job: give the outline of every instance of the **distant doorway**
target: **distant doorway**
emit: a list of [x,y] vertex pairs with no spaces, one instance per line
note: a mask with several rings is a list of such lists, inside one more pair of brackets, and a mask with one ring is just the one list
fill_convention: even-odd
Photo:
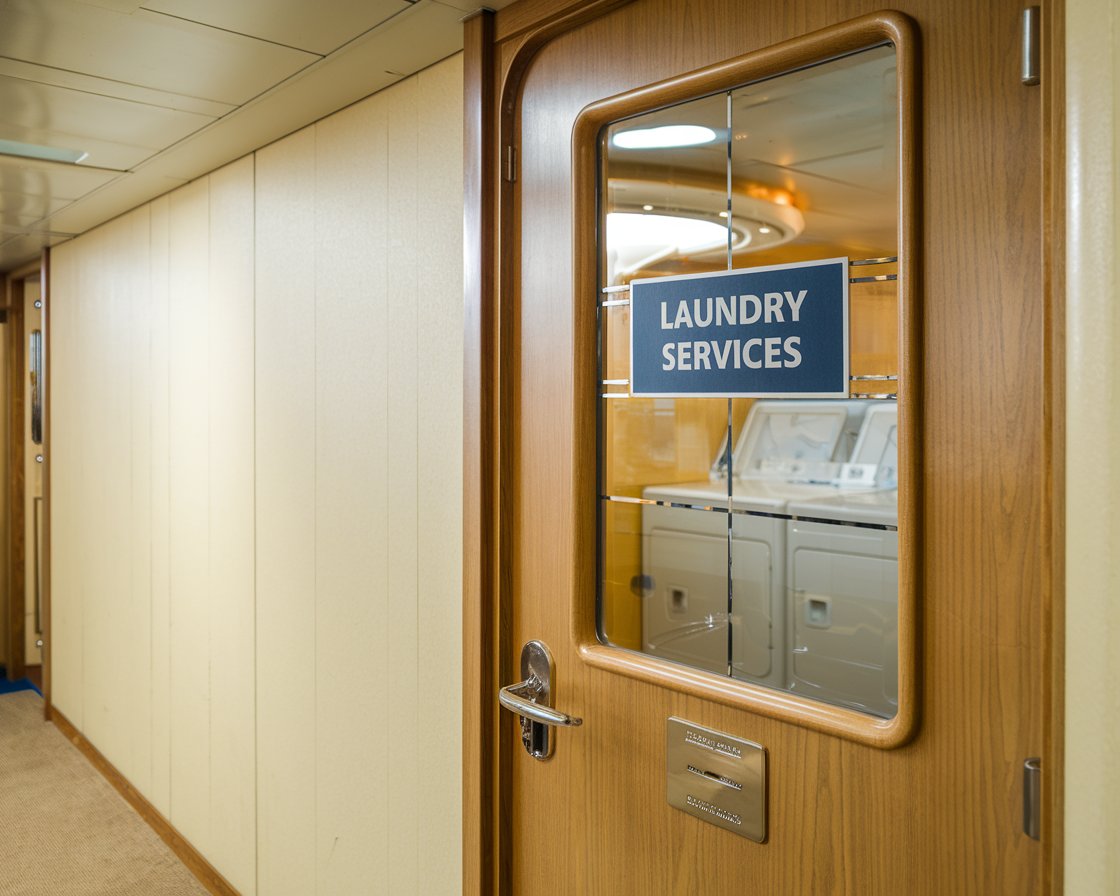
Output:
[[45,668],[47,633],[46,579],[47,575],[46,462],[46,406],[45,395],[47,263],[45,253],[43,260],[9,274],[4,296],[2,345],[5,409],[0,427],[7,448],[0,462],[7,495],[2,526],[8,546],[7,566],[0,584],[0,658],[6,682],[28,681],[45,694],[49,676]]

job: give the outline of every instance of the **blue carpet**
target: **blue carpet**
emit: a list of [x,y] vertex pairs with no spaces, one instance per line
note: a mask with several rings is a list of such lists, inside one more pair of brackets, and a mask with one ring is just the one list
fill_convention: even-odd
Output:
[[27,690],[32,690],[41,695],[41,693],[28,678],[24,678],[14,681],[9,681],[4,678],[0,677],[0,694],[10,693]]

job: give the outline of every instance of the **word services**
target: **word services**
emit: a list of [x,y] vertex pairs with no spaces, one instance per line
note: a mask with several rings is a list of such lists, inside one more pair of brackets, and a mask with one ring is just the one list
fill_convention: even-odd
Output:
[[654,397],[847,397],[849,378],[848,313],[848,259],[840,258],[786,265],[637,280],[631,283],[631,395]]

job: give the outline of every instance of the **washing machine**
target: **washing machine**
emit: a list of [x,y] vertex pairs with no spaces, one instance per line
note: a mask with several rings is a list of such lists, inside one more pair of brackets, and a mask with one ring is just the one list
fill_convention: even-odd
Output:
[[791,501],[788,507],[786,580],[788,584],[789,688],[795,693],[887,718],[895,716],[898,705],[898,597],[897,410],[893,403],[869,408],[848,468],[851,479],[873,480],[875,489],[850,491],[806,501]]
[[836,479],[856,440],[866,403],[842,401],[767,401],[754,403],[734,448],[730,485],[725,467],[726,447],[721,447],[707,481],[648,487],[643,493],[642,538],[643,575],[647,586],[643,609],[643,652],[703,669],[774,687],[785,687],[788,679],[785,595],[786,508],[791,501],[806,501],[837,493]]

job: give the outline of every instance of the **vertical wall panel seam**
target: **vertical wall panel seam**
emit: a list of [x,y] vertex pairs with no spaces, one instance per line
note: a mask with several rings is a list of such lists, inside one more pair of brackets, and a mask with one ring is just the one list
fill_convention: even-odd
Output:
[[207,450],[206,465],[206,495],[207,517],[206,561],[207,609],[205,616],[207,631],[207,654],[206,659],[207,681],[207,782],[208,786],[207,849],[213,850],[214,786],[214,766],[213,743],[214,732],[213,631],[213,622],[210,611],[210,593],[213,587],[213,561],[212,552],[214,496],[212,490],[212,478],[211,461],[213,432],[212,422],[213,408],[211,402],[209,382],[213,367],[211,332],[213,325],[211,306],[213,299],[213,261],[211,249],[214,228],[212,219],[213,205],[211,197],[212,187],[212,176],[205,177],[207,212],[207,228],[205,248],[207,277],[205,286],[207,382],[206,403]]
[[152,206],[149,202],[147,218],[147,274],[142,292],[149,306],[149,325],[147,335],[148,365],[148,385],[147,398],[149,407],[148,506],[149,531],[148,552],[148,689],[149,711],[149,796],[152,802],[156,803],[155,668],[155,592],[154,569],[155,518],[154,507],[155,423],[155,405],[152,387],[154,376],[153,326],[154,304],[152,297]]
[[[86,576],[80,576],[80,596],[78,602],[80,609],[78,648],[80,652],[81,679],[79,687],[81,714],[81,723],[84,729],[88,722],[86,710],[87,693],[86,652],[86,638],[87,600],[88,592]],[[85,328],[83,318],[86,308],[86,302],[80,301],[75,315],[79,337],[78,344],[85,350],[93,341],[80,338]],[[81,405],[82,409],[80,427],[82,444],[89,444],[88,431],[88,402],[82,400]],[[80,354],[79,370],[83,372],[83,383],[89,383],[89,377],[87,352],[82,350]],[[78,452],[81,459],[80,467],[82,474],[81,483],[89,482],[87,452]],[[83,538],[82,547],[83,561],[82,568],[87,569],[88,546]],[[79,256],[80,262],[78,270],[81,276],[86,266],[84,260]],[[78,292],[82,291],[82,276],[78,277]]]
[[[393,460],[392,450],[394,422],[390,414],[391,392],[391,361],[388,344],[392,337],[390,331],[385,344],[386,361],[382,383],[381,401],[385,416],[385,464],[382,474],[384,481],[383,490],[388,524],[385,529],[385,562],[382,570],[385,618],[389,617],[388,610],[392,597],[393,520],[391,503],[392,489],[391,485]],[[391,183],[393,174],[391,162],[392,135],[391,126],[391,105],[386,99],[384,116],[384,151],[382,161],[384,169],[384,192],[382,198],[387,219],[391,208]],[[384,315],[387,331],[392,299],[392,280],[390,272],[391,236],[387,229],[381,251],[385,273],[382,283]],[[392,809],[391,769],[388,762],[384,768],[383,797],[382,803],[386,817],[391,817]],[[384,855],[392,858],[392,825],[385,825]],[[385,756],[391,756],[392,738],[390,733],[392,718],[383,730]],[[392,657],[391,651],[386,650],[387,660]],[[390,642],[394,634],[390,628],[389,637]],[[391,701],[385,706],[391,712]]]
[[[420,421],[420,403],[423,397],[420,391],[420,379],[421,317],[419,313],[421,264],[422,203],[423,199],[420,185],[422,181],[419,108],[423,107],[423,78],[417,74],[416,81],[417,102],[412,107],[414,115],[410,122],[412,131],[413,157],[416,161],[412,182],[414,226],[413,237],[416,243],[413,259],[412,295],[411,310],[416,317],[412,376],[416,397],[412,410],[413,422],[416,479],[413,484],[416,511],[414,519],[414,542],[415,548],[414,581],[415,585],[414,608],[416,642],[415,662],[413,673],[415,694],[422,694],[421,667],[421,636],[422,628],[420,591],[421,585],[421,492],[420,483],[423,476]],[[421,810],[413,810],[412,823],[416,831],[416,853],[414,857],[414,880],[419,887],[421,876]],[[414,730],[419,741],[420,722],[418,709],[414,703],[412,710],[415,722]],[[419,752],[422,745],[418,742],[414,748]]]
[[173,651],[172,640],[173,595],[172,578],[173,555],[171,550],[172,534],[171,509],[172,486],[171,465],[172,447],[171,432],[173,415],[171,358],[172,354],[171,331],[171,310],[172,306],[171,285],[172,200],[170,195],[166,201],[165,220],[166,254],[163,275],[163,287],[165,291],[167,336],[165,348],[167,369],[167,376],[164,385],[165,393],[167,434],[165,463],[167,471],[166,482],[166,536],[167,540],[166,563],[167,608],[166,613],[167,637],[166,645],[167,655],[166,683],[167,721],[167,817],[170,822],[176,818],[173,781],[174,749],[172,733],[173,721],[172,655]]
[[170,333],[171,309],[171,203],[169,198],[166,209],[165,226],[166,243],[164,273],[164,300],[166,304],[166,320],[167,334],[164,348],[168,374],[165,379],[167,436],[166,443],[166,502],[167,512],[165,517],[167,545],[165,559],[166,567],[167,607],[166,614],[167,636],[166,646],[167,654],[166,672],[167,680],[167,775],[168,819],[174,818],[172,775],[174,751],[172,733],[173,666],[172,657],[172,622],[173,614],[172,593],[171,506],[172,487],[171,466],[171,425],[172,415],[171,338]]
[[[318,215],[320,200],[319,177],[319,125],[315,124],[312,131],[313,176],[312,185],[313,234],[312,263],[313,288],[311,324],[312,364],[312,381],[311,388],[313,415],[312,421],[313,477],[312,567],[313,629],[312,633],[313,683],[315,729],[318,733],[320,721],[318,641],[319,619],[319,538],[318,515],[319,493],[319,410],[318,391],[319,363],[318,342],[319,292]],[[315,865],[314,885],[315,893],[319,894],[319,749],[318,736],[312,739],[314,784],[313,791],[313,819],[312,823]]]
[[251,503],[252,541],[252,632],[253,742],[252,754],[253,758],[253,885],[254,893],[260,894],[259,760],[258,659],[258,574],[257,493],[257,401],[257,214],[256,151],[250,155],[252,211],[251,215],[250,256],[252,291],[250,299],[252,305],[251,352],[252,359],[251,410],[251,440],[250,451],[252,459]]

